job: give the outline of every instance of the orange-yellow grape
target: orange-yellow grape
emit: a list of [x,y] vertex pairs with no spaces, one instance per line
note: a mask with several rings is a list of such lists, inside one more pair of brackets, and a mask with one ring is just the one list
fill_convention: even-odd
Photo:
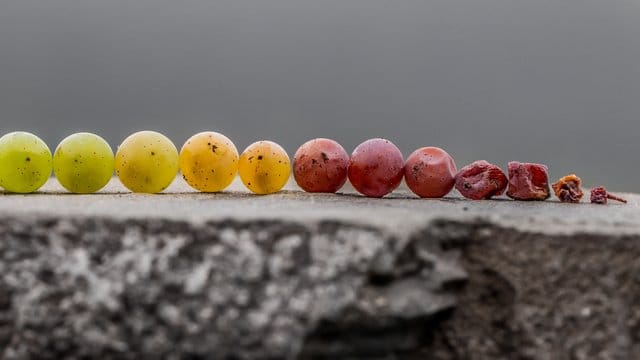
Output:
[[183,177],[188,184],[195,189],[204,192],[218,192],[230,185],[237,173],[239,156],[236,147],[230,139],[220,133],[212,132],[202,132],[193,136],[187,140],[180,151],[179,162],[179,167]]
[[118,148],[116,154],[115,165],[116,173],[123,185],[133,192],[146,193],[158,193],[167,188],[176,177],[178,170],[178,152],[174,144],[165,135],[152,131],[142,131],[133,134],[126,138]]
[[279,145],[270,141],[258,141],[247,147],[240,157],[239,164],[239,174],[243,182],[248,189],[257,194],[268,194],[278,192],[287,183],[291,170],[290,160],[285,150]]

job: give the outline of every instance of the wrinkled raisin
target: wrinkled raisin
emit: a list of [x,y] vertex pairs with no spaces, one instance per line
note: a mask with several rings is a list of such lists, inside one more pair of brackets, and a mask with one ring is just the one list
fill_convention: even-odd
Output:
[[621,202],[623,203],[627,203],[627,200],[612,194],[607,191],[605,187],[599,186],[600,187],[595,187],[591,189],[590,193],[590,197],[591,203],[598,204],[607,204],[608,200],[609,199]]
[[584,194],[581,188],[581,179],[574,174],[570,174],[559,179],[556,183],[552,184],[552,187],[556,196],[561,202],[565,202],[578,203],[582,198]]
[[478,160],[462,168],[455,177],[455,187],[464,197],[475,200],[488,199],[494,196],[498,196],[502,194],[506,188],[508,181],[507,177],[499,167],[484,160]]
[[550,195],[548,176],[548,170],[547,165],[531,163],[524,163],[513,161],[508,164],[509,183],[507,193],[508,196],[517,200],[537,200],[539,201],[546,200]]

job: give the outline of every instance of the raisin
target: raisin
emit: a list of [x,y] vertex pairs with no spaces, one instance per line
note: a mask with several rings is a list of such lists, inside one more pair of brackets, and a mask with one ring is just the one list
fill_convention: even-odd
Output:
[[509,183],[507,192],[507,196],[517,200],[536,200],[540,201],[545,200],[550,197],[550,193],[548,177],[548,170],[547,165],[531,163],[524,163],[513,161],[508,164]]
[[462,168],[455,177],[455,187],[464,197],[475,200],[489,199],[494,196],[498,196],[502,194],[506,188],[508,181],[507,177],[499,167],[484,160],[478,160]]
[[598,204],[607,204],[608,200],[609,199],[617,201],[624,203],[627,203],[627,200],[612,194],[607,191],[605,187],[599,186],[591,189],[590,193],[590,197],[591,203]]
[[581,179],[574,174],[570,174],[559,179],[556,183],[552,184],[553,189],[555,194],[561,202],[565,202],[576,203],[580,202],[584,194],[581,188]]

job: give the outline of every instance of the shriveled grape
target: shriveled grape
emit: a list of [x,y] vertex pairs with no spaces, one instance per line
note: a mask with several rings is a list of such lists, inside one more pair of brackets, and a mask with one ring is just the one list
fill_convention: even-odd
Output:
[[44,185],[51,175],[52,169],[52,156],[50,150],[44,141],[35,135],[27,132],[13,132],[0,137],[0,186],[7,191],[17,193],[30,193],[35,191]]
[[244,150],[240,157],[239,164],[239,174],[243,182],[248,189],[257,194],[267,194],[274,193],[282,189],[287,182],[290,175],[291,169],[290,160],[285,150],[279,145],[270,141],[259,141],[252,144]]
[[157,193],[163,191],[171,184],[178,172],[178,152],[174,144],[165,136],[155,131],[142,131],[133,134],[126,138],[117,150],[115,160],[116,173],[123,185],[133,192],[148,193]]
[[349,164],[348,173],[348,177],[351,183],[358,192],[370,197],[382,197],[390,193],[399,186],[403,178],[404,166],[404,162],[402,153],[393,143],[388,140],[379,138],[374,138],[366,141],[357,146],[353,152]]
[[190,186],[197,190],[205,192],[218,192],[230,185],[237,173],[239,157],[236,147],[230,139],[220,133],[212,132],[202,132],[193,136],[186,141],[181,150],[179,158],[179,166],[183,177]]
[[294,177],[298,185],[304,190],[308,192],[319,192],[334,193],[340,189],[346,181],[349,162],[349,156],[343,147],[334,140],[322,138],[317,138],[304,143],[295,153],[293,164],[293,169]]
[[83,132],[70,135],[62,141],[57,147],[53,157],[54,172],[60,184],[69,191],[75,193],[93,193],[103,188],[109,181],[113,175],[114,169],[114,155],[110,146],[104,139],[97,135],[90,133]]

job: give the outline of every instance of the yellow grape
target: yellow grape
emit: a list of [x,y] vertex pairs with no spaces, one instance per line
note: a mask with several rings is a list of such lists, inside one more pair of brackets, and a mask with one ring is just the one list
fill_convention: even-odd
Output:
[[248,189],[257,194],[268,194],[278,192],[287,182],[291,171],[290,160],[285,150],[279,145],[270,141],[258,141],[247,147],[240,157],[239,164],[239,174],[243,182]]
[[56,149],[53,160],[54,172],[60,184],[69,191],[75,193],[93,193],[103,188],[109,181],[113,175],[114,169],[114,157],[113,152],[109,144],[100,136],[90,133],[83,132],[70,135],[61,142]]
[[174,144],[165,136],[155,131],[141,131],[131,135],[125,139],[116,152],[115,165],[116,174],[124,186],[133,192],[148,193],[157,193],[163,191],[171,184],[178,172],[178,152]]
[[50,150],[44,141],[35,135],[25,132],[13,132],[0,137],[0,186],[9,192],[20,193],[30,193],[35,191],[44,185],[51,175],[52,169],[52,156]]
[[212,132],[202,132],[193,136],[187,140],[180,151],[179,162],[179,167],[185,181],[192,187],[197,190],[205,192],[218,192],[230,185],[237,173],[239,156],[236,147],[230,139],[220,133]]

